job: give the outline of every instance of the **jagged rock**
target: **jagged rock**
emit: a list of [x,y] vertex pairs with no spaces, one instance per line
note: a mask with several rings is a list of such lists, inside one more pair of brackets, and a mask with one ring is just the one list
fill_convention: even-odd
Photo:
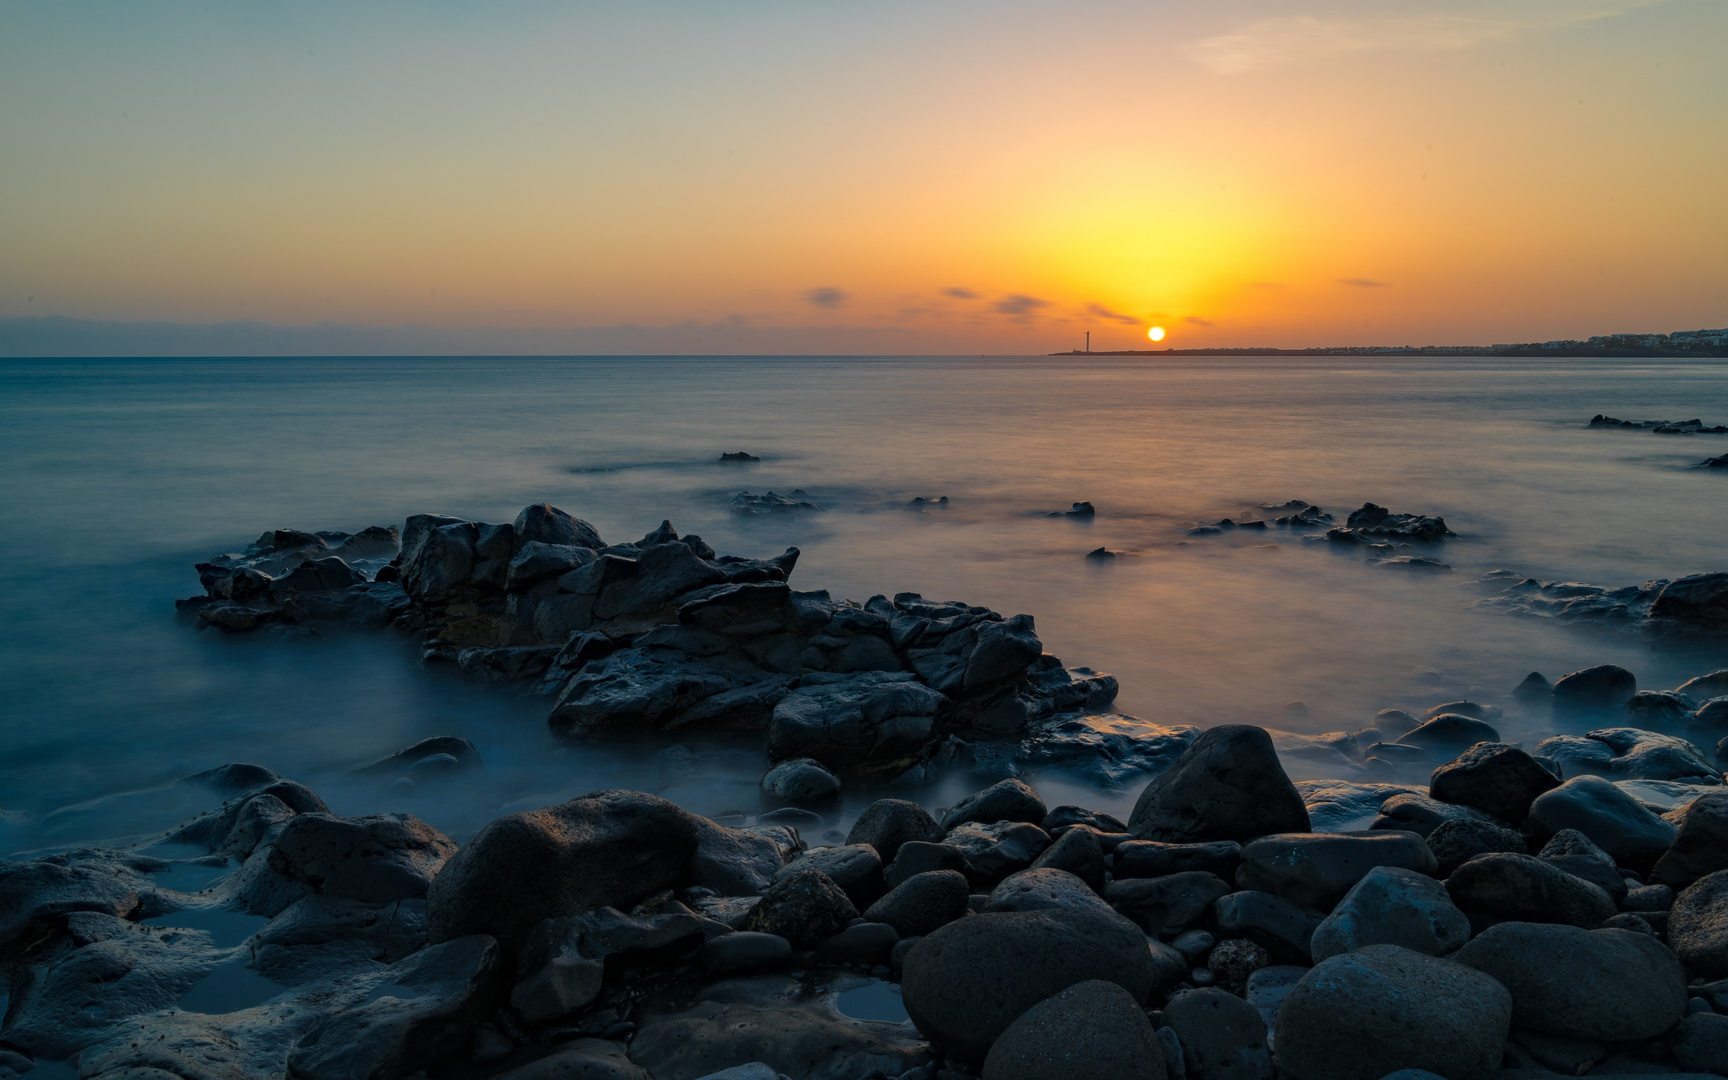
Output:
[[773,767],[762,779],[761,786],[764,793],[772,797],[792,802],[814,803],[832,801],[840,796],[841,781],[812,758],[799,758],[781,762]]
[[1218,943],[1210,952],[1207,958],[1207,966],[1218,982],[1234,989],[1241,987],[1254,972],[1271,964],[1271,952],[1256,942],[1245,938],[1233,938]]
[[1531,806],[1530,821],[1549,834],[1568,828],[1577,829],[1606,851],[1618,864],[1646,871],[1672,844],[1677,833],[1675,826],[1659,817],[1609,781],[1593,776],[1579,776],[1537,798]]
[[1728,868],[1728,792],[1712,792],[1700,796],[1679,812],[1678,832],[1670,848],[1658,859],[1651,872],[1653,881],[1681,888],[1708,874]]
[[1064,871],[1051,869],[1027,869],[1008,876],[992,890],[983,910],[991,912],[1039,910],[1053,908],[1088,906],[1106,909],[1110,907],[1084,881]]
[[784,937],[796,947],[810,947],[840,931],[858,912],[847,894],[825,874],[813,868],[789,868],[770,884],[761,901],[752,911],[742,928],[747,931],[773,934]]
[[292,986],[327,978],[335,971],[369,970],[377,964],[392,964],[413,954],[425,945],[425,901],[405,898],[381,906],[313,894],[295,902],[247,941],[255,970],[275,983]]
[[1454,535],[1447,527],[1443,518],[1409,514],[1395,514],[1385,508],[1372,503],[1365,503],[1362,507],[1349,515],[1346,524],[1351,532],[1368,536],[1428,542],[1438,541]]
[[1599,925],[1615,913],[1615,903],[1601,888],[1586,880],[1563,871],[1540,858],[1512,853],[1493,853],[1476,856],[1456,869],[1447,879],[1446,888],[1459,908],[1510,920],[1567,923],[1588,929]]
[[[576,737],[642,733],[666,730],[730,731],[765,729],[791,681],[791,676],[775,674],[746,661],[723,655],[700,657],[669,649],[621,649],[575,674],[561,692],[547,720],[554,733]],[[792,753],[781,756],[814,756]]]
[[[1275,1041],[1280,1072],[1292,1080],[1378,1080],[1399,1069],[1424,1069],[1455,1080],[1487,1080],[1499,1066],[1512,1014],[1512,996],[1492,978],[1464,965],[1390,945],[1376,945],[1325,960],[1303,976],[1288,993],[1276,1014]],[[1367,1000],[1377,1003],[1375,1008],[1362,1008]]]
[[917,681],[910,673],[869,672],[846,675],[808,675],[773,708],[768,737],[769,754],[774,759],[809,758],[837,770],[901,772],[924,752],[935,731],[938,716],[947,703],[943,695]]
[[1588,930],[1573,926],[1510,922],[1488,928],[1460,950],[1455,959],[1493,977],[1511,993],[1513,1021],[1520,1027],[1555,1035],[1612,1041],[1653,1039],[1671,1028],[1684,1014],[1687,999],[1686,974],[1669,950],[1649,936],[1616,929]]
[[1637,691],[1636,678],[1626,669],[1613,665],[1598,665],[1568,674],[1556,681],[1552,693],[1555,705],[1568,708],[1600,710],[1625,705]]
[[607,546],[592,525],[548,504],[543,503],[527,506],[518,514],[513,523],[514,532],[519,544],[532,542],[598,550]]
[[1233,880],[1241,859],[1241,845],[1235,841],[1220,841],[1186,844],[1171,844],[1152,841],[1130,841],[1119,844],[1113,852],[1112,867],[1116,878],[1151,878],[1192,871],[1202,871],[1213,874],[1227,881]]
[[1448,878],[1458,867],[1479,855],[1500,852],[1528,855],[1527,842],[1520,833],[1483,820],[1457,819],[1440,823],[1427,837],[1428,844],[1437,861],[1436,877]]
[[424,896],[434,877],[457,848],[448,837],[408,814],[385,814],[349,819],[321,813],[301,813],[287,820],[273,842],[250,858],[239,874],[235,893],[249,911],[273,917],[304,896],[315,895],[379,905]]
[[1221,989],[1201,988],[1174,996],[1163,1010],[1164,1024],[1177,1034],[1189,1074],[1213,1080],[1270,1080],[1274,1074],[1272,1060],[1266,1044],[1266,1026],[1258,1011],[1242,998]]
[[1504,743],[1478,743],[1435,771],[1431,783],[1431,796],[1441,801],[1470,806],[1500,820],[1516,823],[1525,818],[1534,799],[1546,791],[1559,786],[1560,780],[1519,748]]
[[1169,1080],[1157,1038],[1145,1014],[1132,995],[1113,982],[1088,979],[1034,1005],[1014,1020],[992,1044],[982,1069],[983,1080],[1049,1080],[1055,1076],[1070,1080]]
[[1371,945],[1397,945],[1426,955],[1445,956],[1470,938],[1470,921],[1453,903],[1446,887],[1429,876],[1406,869],[1382,866],[1369,871],[1315,930],[1309,946],[1315,962]]
[[948,832],[942,843],[960,850],[966,860],[969,876],[979,885],[993,885],[1012,872],[1029,867],[1034,859],[1050,844],[1050,837],[1037,827],[1026,823],[1002,821],[989,825],[964,824]]
[[880,799],[867,806],[852,827],[846,839],[847,844],[868,844],[877,850],[885,863],[893,862],[903,844],[914,841],[936,844],[942,841],[946,832],[931,815],[915,802],[895,799]]
[[1002,821],[1027,822],[1039,826],[1047,813],[1044,802],[1031,787],[1017,779],[1005,779],[981,791],[976,792],[957,803],[941,820],[942,828],[950,830],[959,825],[968,823],[991,824]]
[[902,984],[906,1009],[919,1030],[944,1052],[968,1061],[979,1061],[1012,1022],[1033,1005],[1080,982],[1099,978],[1119,985],[1139,1004],[1154,991],[1154,968],[1141,931],[1116,913],[1084,907],[1035,911],[980,914],[952,922],[923,938],[906,956]]
[[1211,873],[1192,871],[1152,878],[1134,878],[1114,881],[1105,887],[1104,899],[1119,912],[1133,921],[1151,936],[1168,939],[1204,922],[1217,900],[1231,892],[1231,886]]
[[803,869],[819,870],[844,891],[855,906],[862,911],[883,894],[882,862],[875,848],[865,844],[812,849],[786,865],[776,876],[782,877]]
[[[1118,714],[1062,716],[1034,726],[1021,745],[1017,760],[1027,769],[1058,768],[1107,788],[1114,788],[1135,779],[1167,770],[1197,738],[1201,729],[1191,726],[1161,726]],[[1096,705],[1090,698],[1074,706],[1088,711],[1107,706],[1108,701]],[[1114,696],[1115,686],[1112,678],[1108,689],[1111,700]]]
[[1141,794],[1129,819],[1130,828],[1137,839],[1170,842],[1189,842],[1213,840],[1245,840],[1275,832],[1306,832],[1309,827],[1308,812],[1279,762],[1270,737],[1264,729],[1241,725],[1226,725],[1210,729],[1196,739],[1169,770],[1153,779]]
[[1394,866],[1432,875],[1438,866],[1424,839],[1413,833],[1388,830],[1371,830],[1351,833],[1317,834],[1301,833],[1266,836],[1245,845],[1235,879],[1238,888],[1273,893],[1300,905],[1329,910],[1375,866]]
[[866,921],[889,924],[904,939],[924,936],[966,914],[970,889],[965,875],[953,870],[934,870],[913,875],[897,885],[864,912]]
[[607,906],[625,909],[658,890],[691,882],[700,833],[693,817],[666,800],[635,792],[604,791],[538,810],[507,815],[488,824],[448,860],[427,893],[428,939],[436,944],[476,933],[490,933],[506,950],[518,950],[532,927],[542,919]]
[[76,912],[98,913],[121,918],[131,917],[140,909],[139,891],[146,883],[137,873],[127,873],[124,864],[117,866],[105,853],[90,852],[81,860],[77,854],[20,862],[0,862],[0,956],[26,948],[51,931],[55,919]]

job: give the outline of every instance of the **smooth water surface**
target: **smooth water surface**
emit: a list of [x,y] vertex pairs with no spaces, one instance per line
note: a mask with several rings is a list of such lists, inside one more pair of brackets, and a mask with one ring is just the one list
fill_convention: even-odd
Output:
[[[175,779],[229,761],[252,761],[313,785],[338,812],[412,811],[461,839],[493,816],[616,785],[660,792],[702,813],[758,812],[762,759],[755,743],[560,747],[545,732],[546,699],[487,689],[419,663],[413,643],[392,633],[291,640],[196,633],[171,603],[199,591],[192,564],[278,527],[352,530],[430,511],[498,522],[543,499],[593,522],[608,540],[635,540],[666,518],[725,552],[761,557],[799,546],[794,586],[858,598],[909,590],[1034,615],[1047,650],[1121,678],[1120,710],[1157,723],[1258,722],[1304,732],[1359,728],[1381,707],[1427,706],[1464,694],[1497,700],[1532,668],[1553,676],[1596,662],[1623,663],[1652,689],[1728,664],[1721,652],[1476,610],[1474,580],[1488,568],[1613,586],[1722,568],[1727,476],[1688,467],[1728,449],[1726,438],[1586,430],[1592,414],[1728,422],[1728,364],[1722,361],[1268,358],[775,359],[437,359],[0,362],[0,502],[9,542],[0,570],[5,693],[0,716],[0,853],[142,836],[207,808],[219,797]],[[1190,526],[1298,497],[1342,514],[1366,501],[1444,517],[1461,537],[1442,546],[1451,574],[1378,567],[1280,531],[1187,539]],[[408,789],[346,778],[352,768],[434,733],[471,737],[488,767],[441,785]],[[734,492],[797,489],[828,509],[786,517],[742,518],[727,510]],[[1136,792],[1087,792],[1053,775],[1036,779],[1049,796],[1121,808]],[[1502,727],[1511,738],[1541,737],[1547,718],[1514,716]],[[1079,499],[1098,506],[1091,522],[1044,516]],[[758,465],[717,465],[722,451],[756,453]],[[1083,558],[1100,545],[1126,553],[1105,566]],[[946,509],[908,510],[916,496],[950,498]],[[967,788],[962,776],[927,801]]]

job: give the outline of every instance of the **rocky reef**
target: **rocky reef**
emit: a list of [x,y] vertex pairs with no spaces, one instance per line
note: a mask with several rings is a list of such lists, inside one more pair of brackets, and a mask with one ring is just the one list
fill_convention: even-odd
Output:
[[1567,581],[1543,581],[1498,569],[1485,575],[1479,582],[1490,594],[1474,603],[1478,606],[1524,616],[1551,619],[1563,622],[1596,623],[1659,636],[1717,638],[1728,634],[1728,573],[1720,572],[1689,575],[1675,580],[1657,579],[1633,586],[1607,587]]

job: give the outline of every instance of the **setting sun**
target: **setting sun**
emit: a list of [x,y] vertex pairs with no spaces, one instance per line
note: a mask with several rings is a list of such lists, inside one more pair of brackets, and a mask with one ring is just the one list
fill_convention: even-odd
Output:
[[1163,328],[1158,326],[1152,326],[1148,332],[1148,337],[1153,341],[1161,341],[1165,336],[1165,332]]

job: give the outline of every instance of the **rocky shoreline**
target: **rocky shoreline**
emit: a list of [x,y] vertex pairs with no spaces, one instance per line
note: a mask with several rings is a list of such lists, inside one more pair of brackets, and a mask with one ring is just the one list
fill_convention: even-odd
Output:
[[[420,636],[426,659],[549,696],[548,726],[563,739],[708,731],[761,733],[766,799],[794,808],[829,805],[855,780],[908,777],[969,755],[1018,774],[1058,762],[1141,794],[1125,821],[1076,805],[1050,806],[1021,779],[1007,778],[944,808],[888,797],[867,805],[841,843],[816,847],[786,820],[712,821],[645,792],[607,791],[496,819],[461,844],[406,813],[340,818],[309,788],[254,765],[232,764],[182,781],[208,791],[212,810],[133,850],[85,849],[0,865],[0,954],[11,976],[0,1042],[0,1080],[29,1073],[103,1080],[387,1080],[407,1076],[485,1080],[817,1080],[1102,1080],[1404,1080],[1573,1075],[1728,1075],[1728,795],[1720,768],[1728,737],[1728,670],[1655,692],[1608,664],[1549,681],[1533,673],[1507,700],[1603,724],[1525,749],[1501,739],[1499,705],[1448,700],[1418,714],[1385,709],[1359,729],[1309,737],[1248,726],[1162,728],[1106,713],[1115,680],[1045,655],[1030,617],[905,594],[857,603],[789,589],[796,549],[768,561],[726,557],[666,524],[637,543],[607,546],[587,523],[539,505],[505,526],[430,517],[350,535],[280,531],[198,568],[206,592],[180,608],[210,631],[302,634],[321,626],[394,627]],[[452,736],[415,745],[365,768],[381,776],[427,776],[479,766],[473,746]],[[1728,622],[1720,596],[1681,613],[1699,627]],[[1292,765],[1333,779],[1291,781]]]

